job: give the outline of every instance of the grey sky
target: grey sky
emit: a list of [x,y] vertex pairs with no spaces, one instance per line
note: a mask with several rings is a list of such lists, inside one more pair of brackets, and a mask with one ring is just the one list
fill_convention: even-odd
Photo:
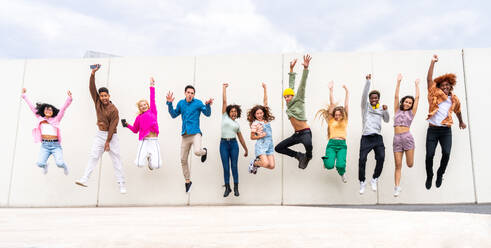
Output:
[[258,0],[164,1],[142,0],[138,1],[122,0],[74,1],[58,1],[0,0],[0,58],[80,58],[87,49],[125,56],[156,56],[258,53],[352,51],[411,50],[423,50],[480,47],[491,47],[491,20],[489,16],[491,1],[378,1],[324,1]]

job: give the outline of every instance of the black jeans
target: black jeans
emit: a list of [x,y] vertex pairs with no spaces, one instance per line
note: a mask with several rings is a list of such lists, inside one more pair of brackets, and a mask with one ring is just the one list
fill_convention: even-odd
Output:
[[452,133],[450,127],[435,127],[431,126],[427,129],[426,144],[426,161],[425,159],[426,167],[426,172],[428,177],[433,177],[433,160],[438,142],[440,143],[442,152],[442,158],[441,156],[440,166],[437,172],[437,175],[441,176],[444,174],[449,161],[452,143]]
[[312,141],[312,134],[310,129],[306,129],[308,130],[302,130],[294,133],[293,135],[277,144],[275,147],[275,151],[282,154],[288,155],[288,156],[297,158],[299,152],[297,152],[289,148],[289,147],[300,143],[304,145],[306,152],[306,154],[307,158],[311,159],[312,157],[312,148],[313,150]]
[[373,149],[375,153],[376,165],[373,176],[374,179],[379,177],[382,171],[385,158],[385,148],[382,136],[377,134],[370,135],[363,135],[361,139],[360,145],[359,162],[359,181],[361,182],[365,181],[365,172],[367,157],[368,153]]

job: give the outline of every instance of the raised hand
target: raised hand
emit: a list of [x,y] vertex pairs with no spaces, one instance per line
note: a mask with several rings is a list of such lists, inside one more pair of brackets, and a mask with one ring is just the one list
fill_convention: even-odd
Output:
[[155,81],[153,77],[150,77],[150,85],[152,88],[155,84]]
[[366,80],[371,80],[371,74],[367,74],[369,75],[366,75]]
[[92,70],[92,74],[96,74],[94,73],[96,72],[100,69],[101,65],[99,64],[95,64],[95,68],[93,69]]
[[434,54],[432,58],[432,62],[438,62],[439,58],[438,55]]
[[401,73],[399,73],[397,77],[397,82],[400,83],[401,82],[403,77]]
[[344,84],[343,83],[342,88],[346,91],[348,91],[348,89],[346,85]]
[[223,83],[223,88],[225,89],[230,85],[228,83]]
[[27,90],[25,89],[27,88],[23,88],[22,90],[22,94],[25,94]]
[[293,68],[294,68],[297,62],[297,59],[295,59],[291,61],[290,64],[290,72],[293,72]]
[[331,80],[328,84],[328,87],[331,91],[333,88],[334,82],[332,81]]
[[420,80],[419,78],[415,80],[415,86],[419,86]]
[[72,94],[70,90],[68,90],[67,94],[71,99],[72,95]]
[[215,99],[211,98],[205,102],[206,105],[210,104],[210,106],[213,102],[214,100]]
[[383,105],[382,108],[383,106],[383,110],[387,110],[388,106],[387,108],[387,105]]
[[175,98],[173,97],[173,93],[169,91],[167,94],[166,98],[167,102],[171,102],[172,103],[173,102]]
[[267,88],[266,83],[263,82],[262,84],[262,88],[265,89]]
[[310,61],[311,61],[312,57],[308,54],[304,55],[303,58],[304,62],[302,64],[304,67],[304,69],[308,69]]

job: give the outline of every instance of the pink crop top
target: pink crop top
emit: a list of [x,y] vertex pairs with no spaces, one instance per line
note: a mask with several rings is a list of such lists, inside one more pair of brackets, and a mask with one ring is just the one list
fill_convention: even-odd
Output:
[[394,127],[398,126],[409,127],[410,127],[413,119],[414,118],[413,113],[411,110],[404,111],[398,110],[395,115],[394,120]]

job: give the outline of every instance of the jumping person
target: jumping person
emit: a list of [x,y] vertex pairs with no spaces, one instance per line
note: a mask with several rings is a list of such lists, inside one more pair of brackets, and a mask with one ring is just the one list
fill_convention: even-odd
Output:
[[185,183],[185,189],[186,193],[189,192],[192,183],[190,179],[190,172],[188,162],[189,152],[192,145],[195,156],[201,156],[201,162],[205,163],[207,156],[207,149],[202,147],[202,133],[200,129],[200,114],[202,113],[208,117],[211,115],[211,104],[214,102],[212,97],[203,104],[200,100],[194,98],[195,94],[195,88],[191,85],[187,85],[185,88],[185,98],[179,101],[175,110],[173,107],[173,102],[174,100],[173,93],[169,91],[166,98],[169,113],[173,119],[181,115],[182,121],[182,129],[181,134],[182,138],[181,145],[181,162]]
[[344,106],[335,106],[337,105],[334,100],[333,89],[334,82],[332,80],[328,85],[330,92],[330,104],[328,109],[322,109],[317,112],[316,117],[321,115],[328,124],[328,136],[329,140],[325,152],[325,156],[322,157],[325,168],[329,170],[335,167],[343,182],[346,183],[347,181],[345,174],[346,168],[347,146],[346,142],[347,134],[346,130],[348,122],[348,110],[349,94],[346,85],[342,85],[345,91],[345,101]]
[[125,185],[124,175],[122,165],[120,154],[119,140],[117,134],[117,126],[119,122],[119,115],[118,110],[114,104],[110,100],[110,96],[109,91],[106,87],[102,87],[97,90],[95,83],[95,74],[100,68],[99,63],[91,72],[89,83],[89,90],[94,103],[97,117],[97,123],[98,129],[95,136],[87,167],[82,178],[76,181],[75,183],[80,186],[87,187],[87,182],[91,174],[105,151],[108,152],[111,158],[115,172],[116,180],[119,185],[120,193],[125,194],[127,191]]
[[[290,62],[289,83],[289,88],[285,89],[283,93],[287,108],[286,112],[294,131],[293,135],[277,144],[274,150],[279,153],[284,154],[297,159],[299,162],[298,168],[305,169],[312,157],[312,134],[309,125],[307,124],[307,120],[305,112],[305,91],[306,83],[309,71],[308,68],[312,57],[308,54],[303,56],[303,64],[304,69],[302,75],[301,81],[296,96],[294,90],[296,73],[293,72],[297,59]],[[305,146],[306,153],[296,152],[288,147],[301,143]]]
[[23,88],[22,91],[22,97],[36,117],[37,121],[36,127],[32,131],[35,143],[41,142],[39,157],[37,163],[37,165],[43,169],[43,173],[46,174],[48,170],[47,161],[50,155],[53,155],[58,168],[63,168],[65,175],[68,175],[68,168],[63,159],[63,154],[61,145],[61,137],[59,125],[62,118],[63,118],[65,111],[72,102],[72,95],[70,91],[67,92],[68,98],[60,110],[50,104],[44,103],[36,103],[35,107],[28,98],[26,94],[27,89]]
[[271,121],[275,119],[271,112],[270,108],[268,107],[267,90],[266,84],[262,82],[263,92],[263,105],[256,105],[248,111],[247,118],[251,127],[251,140],[256,140],[255,149],[255,159],[252,159],[249,165],[249,173],[256,174],[258,166],[269,169],[274,169],[275,165],[272,134]]
[[379,99],[380,101],[380,92],[376,90],[369,91],[371,82],[371,74],[366,75],[366,81],[362,96],[361,106],[362,114],[363,131],[360,143],[359,162],[359,173],[360,189],[359,193],[363,194],[365,190],[365,172],[367,157],[368,153],[373,149],[375,153],[376,165],[371,181],[371,186],[373,191],[377,191],[377,183],[382,171],[385,158],[385,148],[381,134],[381,120],[383,119],[385,123],[389,122],[389,116],[386,105],[380,106]]
[[400,84],[402,80],[402,75],[398,73],[394,102],[394,131],[393,148],[395,164],[395,176],[394,174],[395,181],[394,196],[397,197],[401,191],[400,182],[403,156],[405,152],[407,166],[412,169],[414,162],[414,152],[415,144],[414,139],[410,131],[410,126],[417,111],[419,100],[420,91],[419,90],[419,84],[420,80],[416,78],[415,85],[416,92],[414,97],[409,95],[399,99],[399,94]]
[[452,143],[452,138],[451,125],[453,124],[452,113],[454,111],[458,119],[460,129],[465,129],[466,125],[462,118],[460,102],[456,95],[453,93],[453,89],[456,84],[456,75],[451,73],[443,75],[433,79],[434,64],[438,61],[438,56],[434,55],[432,59],[428,70],[427,81],[428,92],[429,112],[427,119],[429,123],[426,139],[426,169],[427,177],[425,185],[428,190],[431,188],[433,175],[433,160],[435,153],[436,146],[440,143],[442,154],[440,165],[437,172],[437,176],[435,184],[437,188],[441,186],[444,174],[449,161]]
[[160,147],[158,139],[159,130],[157,118],[157,110],[155,102],[155,81],[153,77],[150,80],[150,106],[147,100],[139,100],[136,105],[137,105],[139,113],[133,125],[128,124],[125,119],[121,119],[123,127],[126,127],[135,133],[139,133],[139,143],[135,162],[138,167],[141,167],[147,165],[150,170],[160,168],[162,161],[160,151]]
[[241,110],[240,106],[235,104],[227,105],[227,101],[226,90],[229,84],[224,82],[222,90],[222,98],[223,96],[222,109],[221,138],[220,145],[220,157],[221,157],[224,175],[225,188],[224,197],[226,197],[231,193],[230,182],[230,170],[231,168],[234,182],[234,195],[239,196],[238,182],[239,183],[237,164],[238,165],[239,148],[236,137],[238,138],[244,150],[244,156],[248,157],[248,150],[241,132],[239,124],[236,120],[241,117],[242,110]]

